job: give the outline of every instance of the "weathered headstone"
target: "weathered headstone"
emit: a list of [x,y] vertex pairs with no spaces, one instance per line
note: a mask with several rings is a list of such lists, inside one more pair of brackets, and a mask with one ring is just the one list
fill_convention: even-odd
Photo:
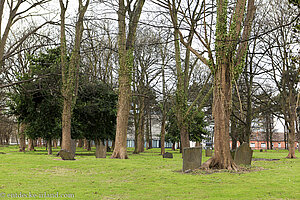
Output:
[[96,150],[95,154],[96,158],[106,158],[106,154],[107,150],[106,152],[107,149],[105,144],[104,141],[100,140],[95,140]]
[[212,157],[212,149],[205,149],[205,156],[208,157]]
[[253,154],[253,150],[250,148],[248,143],[243,143],[242,145],[238,147],[235,153],[234,160],[234,162],[238,165],[251,165],[252,156]]
[[183,153],[183,172],[186,172],[190,170],[193,170],[200,167],[202,162],[202,147],[194,147],[190,148],[184,148]]
[[76,140],[75,139],[71,139],[71,152],[74,156],[75,158],[76,148]]
[[73,153],[64,149],[63,149],[59,151],[57,155],[59,155],[62,159],[63,160],[75,160],[74,155]]
[[173,154],[168,152],[167,152],[162,155],[164,159],[165,158],[173,158]]

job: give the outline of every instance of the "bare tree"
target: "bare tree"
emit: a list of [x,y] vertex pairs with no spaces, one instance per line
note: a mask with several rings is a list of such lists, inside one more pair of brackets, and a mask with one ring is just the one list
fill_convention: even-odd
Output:
[[66,36],[65,23],[65,16],[69,1],[67,0],[64,4],[64,0],[60,0],[61,16],[61,56],[62,78],[62,95],[64,100],[62,118],[62,149],[67,149],[65,150],[71,151],[71,118],[73,106],[75,105],[77,93],[78,83],[78,76],[80,61],[80,47],[82,38],[83,30],[83,24],[84,16],[87,10],[89,4],[89,0],[86,1],[84,5],[82,0],[78,0],[79,5],[78,12],[78,17],[75,28],[75,35],[74,44],[69,63],[67,60]]

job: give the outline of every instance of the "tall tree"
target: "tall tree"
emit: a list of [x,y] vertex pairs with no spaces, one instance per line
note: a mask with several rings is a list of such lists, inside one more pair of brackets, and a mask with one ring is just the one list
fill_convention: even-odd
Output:
[[[119,95],[118,100],[117,123],[116,132],[115,147],[111,158],[117,158],[124,159],[128,158],[126,146],[127,146],[127,132],[129,113],[130,109],[131,91],[131,82],[133,63],[133,57],[134,43],[136,32],[137,27],[140,17],[145,0],[128,1],[126,6],[124,0],[119,0],[118,21],[118,26],[119,30],[118,35],[118,43],[119,65],[120,65],[119,72]],[[129,16],[128,28],[128,32],[126,32],[126,12]]]
[[65,16],[67,9],[69,1],[64,2],[63,0],[59,0],[60,4],[61,12],[61,56],[62,80],[62,92],[63,100],[62,127],[62,149],[66,150],[71,151],[71,122],[72,110],[76,102],[77,91],[78,85],[78,76],[80,61],[80,47],[82,38],[83,30],[83,24],[84,16],[87,10],[90,1],[86,0],[85,4],[83,4],[83,0],[78,0],[79,5],[78,10],[78,17],[75,28],[75,37],[74,46],[70,57],[70,61],[68,63],[67,56],[66,31],[65,20]]
[[[274,82],[279,93],[279,103],[281,107],[281,113],[283,116],[288,129],[288,135],[289,151],[288,158],[295,158],[295,128],[296,119],[297,97],[299,92],[297,86],[299,82],[299,50],[293,47],[299,43],[299,33],[292,28],[298,23],[295,19],[299,18],[299,11],[297,8],[293,9],[287,0],[283,1],[273,0],[270,6],[270,12],[268,12],[268,26],[273,26],[278,27],[273,33],[273,34],[263,38],[264,44],[264,49],[266,52],[266,61],[270,64],[271,68],[269,75]],[[276,13],[272,11],[276,9]]]
[[[239,169],[230,156],[229,137],[229,123],[231,111],[232,93],[232,80],[241,73],[244,66],[248,40],[250,35],[252,23],[255,11],[254,0],[238,0],[229,8],[227,0],[217,0],[216,21],[216,28],[214,44],[215,46],[215,52],[212,51],[213,47],[211,43],[212,34],[207,24],[209,18],[213,19],[212,12],[205,13],[204,11],[201,17],[203,30],[199,29],[195,30],[195,34],[199,40],[200,44],[206,49],[206,55],[193,48],[192,46],[181,31],[179,25],[175,23],[176,19],[172,18],[174,27],[179,36],[178,40],[184,45],[202,61],[205,65],[209,66],[214,77],[213,94],[213,102],[214,132],[214,141],[215,153],[213,157],[203,164],[203,168],[217,168],[233,170]],[[203,1],[203,10],[207,12],[206,1]],[[192,25],[190,18],[186,17],[187,24]],[[180,12],[186,16],[186,11],[181,8]],[[193,3],[199,4],[201,2],[197,1]],[[208,59],[204,56],[208,55]],[[200,33],[203,33],[202,37]]]

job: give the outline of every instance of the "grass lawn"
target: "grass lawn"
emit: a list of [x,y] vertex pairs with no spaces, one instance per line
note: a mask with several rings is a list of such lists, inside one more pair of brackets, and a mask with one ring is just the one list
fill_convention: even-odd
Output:
[[[254,158],[281,159],[276,161],[255,161],[251,164],[253,169],[265,168],[264,170],[241,173],[234,173],[224,172],[209,174],[181,173],[182,163],[181,154],[174,152],[174,159],[164,159],[159,154],[160,149],[153,149],[139,155],[131,155],[132,149],[129,149],[129,159],[125,160],[113,159],[96,159],[92,152],[81,149],[77,149],[76,161],[63,161],[54,156],[48,156],[45,150],[39,148],[34,152],[20,153],[15,145],[8,147],[0,147],[0,151],[7,154],[0,154],[0,199],[55,199],[57,194],[61,195],[70,194],[76,197],[61,197],[57,199],[81,199],[85,200],[112,199],[128,199],[132,200],[161,199],[255,199],[300,199],[300,159],[289,160],[284,157],[288,154],[287,150],[262,152],[254,151]],[[59,150],[54,149],[54,155]],[[300,152],[295,155],[300,157]],[[43,198],[42,194],[49,197]],[[209,159],[204,157],[203,161]]]

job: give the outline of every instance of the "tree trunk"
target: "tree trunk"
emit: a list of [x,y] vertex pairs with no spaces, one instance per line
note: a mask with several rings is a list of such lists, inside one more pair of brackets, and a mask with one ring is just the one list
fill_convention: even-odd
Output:
[[213,114],[215,127],[214,128],[214,156],[202,165],[203,168],[212,168],[233,170],[237,170],[238,168],[234,162],[232,158],[230,153],[229,138],[229,122],[231,110],[231,96],[232,92],[231,81],[231,74],[229,65],[226,63],[227,59],[225,55],[223,55],[216,72],[215,71],[214,87],[214,91],[213,96],[214,94],[213,105]]
[[40,136],[38,139],[38,147],[42,147],[42,138]]
[[149,108],[147,112],[146,128],[146,149],[148,150],[150,146],[150,137],[149,122],[149,114],[148,116]]
[[237,142],[239,138],[240,138],[238,133],[236,119],[233,118],[235,117],[232,117],[231,122],[231,132],[230,134],[232,143],[232,147],[230,148],[235,149],[237,148]]
[[20,128],[19,136],[20,140],[19,149],[20,152],[25,152],[26,146],[26,141],[24,132],[26,128],[26,125],[23,123],[21,123]]
[[293,107],[288,109],[290,109],[290,114],[288,122],[289,123],[289,127],[288,142],[288,148],[289,152],[287,158],[296,158],[295,153],[295,123],[296,117],[295,113],[293,109]]
[[86,138],[82,141],[84,141],[84,144],[83,149],[87,149],[88,146],[88,142]]
[[161,127],[161,154],[163,155],[165,152],[165,120],[164,116],[165,118],[164,114],[163,117]]
[[78,142],[78,147],[81,148],[83,147],[83,139],[79,139]]
[[[126,36],[125,25],[126,27],[125,20],[125,6],[123,0],[123,5],[120,6],[118,13],[119,33],[119,37],[118,41],[119,41],[118,47],[119,51],[119,62],[120,66],[119,73],[119,94],[118,101],[117,122],[116,129],[115,146],[111,158],[128,159],[127,150],[127,133],[129,113],[130,109],[131,91],[131,69],[132,65],[131,65],[133,57],[132,54],[132,49],[127,52],[126,49]],[[119,1],[122,2],[122,0]]]
[[62,146],[61,144],[62,149],[64,149],[71,152],[71,115],[72,103],[72,99],[70,98],[64,97],[64,101],[62,119]]
[[96,139],[95,142],[96,147],[96,151],[95,154],[96,158],[106,158],[106,145],[103,143],[105,142],[99,139]]
[[33,139],[28,139],[28,146],[27,151],[35,151],[33,141]]
[[111,151],[112,150],[113,151],[115,147],[115,141],[112,141]]
[[53,140],[49,139],[47,141],[48,155],[52,155],[52,141]]
[[86,1],[84,6],[82,1],[78,1],[79,5],[78,10],[78,19],[75,25],[75,33],[74,46],[72,52],[69,63],[67,60],[66,38],[65,31],[65,15],[67,8],[68,3],[65,6],[63,0],[60,0],[61,16],[61,38],[60,36],[61,44],[61,57],[62,79],[62,95],[64,100],[63,104],[62,123],[62,148],[71,152],[72,151],[71,144],[71,125],[72,109],[76,102],[77,91],[78,85],[78,75],[80,63],[80,49],[83,31],[83,19],[86,11],[89,4],[89,0]]
[[144,137],[144,114],[140,114],[142,115],[139,117],[141,117],[139,127],[138,142],[138,152],[141,153],[139,152],[144,152],[144,146],[145,142]]
[[152,124],[151,115],[151,111],[149,111],[149,149],[152,149]]
[[87,148],[86,149],[87,151],[91,151],[91,141],[89,140],[87,140]]
[[[127,66],[131,59],[130,56],[127,56],[125,42],[125,35],[126,37],[125,28],[125,12],[124,15],[124,19],[120,20],[123,22],[121,26],[119,20],[119,31],[121,31],[124,38],[119,38],[119,43],[124,43],[123,45],[119,44],[119,58],[120,65],[119,76],[119,94],[118,101],[117,122],[115,142],[115,147],[113,152],[111,158],[128,159],[127,150],[127,132],[128,122],[130,107],[131,87],[130,89],[131,83],[131,72],[130,67],[132,66]],[[118,36],[120,37],[121,32]],[[125,10],[125,6],[123,9]]]
[[186,124],[182,124],[181,128],[180,129],[181,145],[181,149],[182,151],[185,147],[186,148],[190,147],[190,143],[189,138],[188,128]]
[[273,133],[271,129],[270,132],[270,149],[273,150]]
[[172,151],[176,151],[175,146],[176,148],[176,142],[173,142],[172,147]]
[[57,148],[58,146],[58,141],[59,140],[55,139],[53,141],[53,148]]
[[[133,56],[134,44],[136,32],[137,27],[140,16],[145,0],[139,0],[135,1],[132,11],[127,9],[131,7],[132,5],[125,6],[124,0],[119,0],[118,21],[118,43],[119,65],[120,65],[119,72],[119,96],[118,101],[117,122],[115,144],[114,150],[111,158],[128,159],[127,150],[127,132],[129,112],[130,108],[131,92],[131,73],[133,66]],[[130,18],[127,39],[126,36],[126,11],[129,11]],[[127,1],[130,5],[133,1]]]

